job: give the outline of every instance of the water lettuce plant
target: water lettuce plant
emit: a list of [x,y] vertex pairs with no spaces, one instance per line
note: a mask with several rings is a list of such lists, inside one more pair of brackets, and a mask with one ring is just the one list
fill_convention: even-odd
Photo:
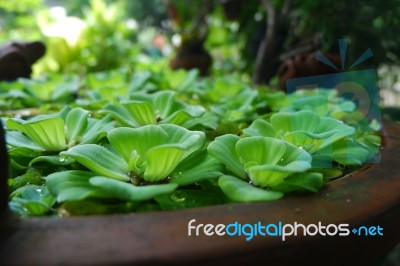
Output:
[[[241,138],[234,135],[228,134],[217,138],[208,146],[209,153],[223,163],[227,168],[231,175],[222,176],[219,181],[219,185],[227,196],[236,201],[248,201],[273,200],[283,196],[277,188],[282,187],[285,179],[298,173],[303,173],[311,168],[312,157],[308,152],[293,145],[283,140],[269,137],[261,137],[257,136]],[[316,177],[319,181],[313,189],[314,191],[322,185],[322,175],[318,176],[311,172],[310,175],[301,175],[298,180],[303,179],[305,183],[309,183],[309,178],[315,179]],[[242,181],[239,179],[250,181],[250,183]],[[261,191],[260,187],[266,189]]]
[[66,107],[58,113],[51,115],[41,115],[28,120],[18,119],[19,118],[8,119],[6,123],[8,130],[6,140],[9,147],[10,162],[14,169],[20,170],[24,170],[36,163],[44,161],[53,165],[65,165],[74,162],[71,160],[65,160],[59,157],[59,152],[74,146],[89,143],[96,143],[106,136],[108,132],[114,127],[110,116],[103,117],[102,119],[92,118],[89,112],[80,108],[76,108]]
[[[23,216],[56,214],[60,216],[170,210],[207,206],[232,202],[245,202],[277,200],[290,193],[315,193],[326,183],[351,171],[361,164],[375,159],[381,144],[379,119],[368,121],[359,110],[356,103],[340,97],[336,91],[323,89],[297,91],[290,95],[261,87],[252,87],[239,75],[199,79],[197,71],[164,71],[161,67],[148,64],[134,70],[124,69],[78,77],[35,82],[0,83],[0,106],[1,118],[7,132],[7,145],[10,162],[9,186],[10,192],[10,209]],[[62,107],[76,97],[71,107]],[[39,90],[47,84],[52,87]]]
[[213,128],[215,123],[211,117],[211,122],[204,119],[196,120],[196,118],[200,118],[206,111],[203,107],[199,106],[184,104],[177,100],[177,96],[175,92],[171,91],[161,91],[156,93],[147,95],[145,94],[137,94],[131,95],[132,100],[123,101],[119,104],[109,103],[103,108],[103,112],[111,115],[123,126],[137,127],[154,124],[173,124],[180,125],[189,129],[203,123],[206,126]]
[[264,136],[273,137],[284,140],[308,151],[313,157],[313,167],[320,167],[329,164],[332,160],[341,164],[348,165],[360,165],[368,159],[371,154],[365,145],[360,145],[355,138],[356,130],[354,127],[345,124],[341,121],[331,117],[322,117],[309,110],[294,112],[278,112],[270,117],[269,122],[261,119],[257,119],[247,128],[242,131],[246,136]]
[[81,108],[73,108],[67,107],[60,112],[54,115],[48,115],[38,116],[28,120],[17,119],[17,118],[7,120],[6,124],[8,129],[14,131],[9,131],[7,135],[7,143],[14,147],[26,147],[27,145],[34,150],[38,149],[43,151],[54,152],[60,151],[78,144],[94,143],[106,135],[107,132],[114,127],[110,117],[105,117],[101,119],[91,118],[89,112]]
[[50,192],[57,196],[57,201],[62,202],[68,200],[81,200],[89,197],[118,199],[130,201],[141,201],[151,199],[156,195],[171,192],[181,185],[185,185],[206,179],[219,176],[221,167],[218,161],[211,158],[202,150],[206,139],[204,133],[199,131],[190,131],[179,126],[168,124],[170,125],[150,125],[137,128],[130,128],[122,127],[111,130],[107,136],[110,143],[109,147],[91,144],[79,145],[61,153],[61,156],[70,157],[91,171],[73,170],[54,173],[46,177],[46,182]]
[[0,99],[4,99],[0,103],[0,109],[19,109],[29,107],[39,107],[44,104],[50,104],[54,102],[58,104],[64,104],[71,103],[75,100],[75,96],[80,86],[80,81],[77,76],[69,75],[58,75],[54,74],[47,77],[34,80],[22,78],[14,82],[0,82]]
[[204,147],[206,138],[204,133],[200,131],[190,131],[184,128],[174,125],[150,125],[137,128],[129,128],[121,127],[110,131],[107,137],[113,150],[97,145],[89,144],[76,146],[60,154],[63,156],[69,156],[89,169],[98,174],[125,181],[133,179],[155,182],[165,179],[177,166],[184,159],[194,152]]

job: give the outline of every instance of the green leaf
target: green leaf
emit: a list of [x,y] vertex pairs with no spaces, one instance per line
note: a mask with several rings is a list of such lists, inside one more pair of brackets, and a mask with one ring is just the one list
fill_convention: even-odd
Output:
[[206,150],[202,150],[194,153],[183,160],[175,169],[170,175],[172,183],[176,183],[181,186],[192,184],[208,179],[216,178],[221,176],[224,169],[221,163],[215,158],[209,155]]
[[178,110],[180,106],[177,104],[175,92],[171,91],[161,91],[153,95],[154,99],[154,103],[153,104],[155,113],[161,117],[161,119],[165,119],[171,114]]
[[169,193],[173,191],[177,188],[177,184],[163,184],[157,185],[137,186],[127,183],[104,177],[99,176],[90,178],[90,183],[95,186],[103,189],[117,198],[122,200],[135,201],[142,201],[152,199],[154,196],[166,193]]
[[8,153],[10,157],[21,157],[34,158],[41,155],[42,153],[41,151],[33,150],[29,148],[22,147],[18,147],[16,148],[12,148],[8,150]]
[[258,165],[252,166],[247,168],[248,175],[253,184],[260,187],[270,187],[274,186],[279,183],[285,178],[293,174],[298,171],[305,171],[310,168],[310,164],[303,162],[296,162],[300,169],[297,170],[295,167],[291,168],[286,167],[277,165]]
[[97,198],[109,198],[113,196],[103,189],[95,186],[91,185],[89,181],[91,177],[96,176],[96,174],[91,172],[76,170],[72,170],[70,171],[57,172],[50,175],[46,177],[46,184],[51,194],[55,195],[58,202],[61,202],[77,200],[81,200],[94,197]]
[[184,125],[186,121],[190,120],[193,117],[187,113],[187,112],[183,110],[180,110],[175,112],[165,119],[164,119],[159,123],[165,124],[169,123],[171,124],[180,125]]
[[209,129],[216,130],[217,126],[218,126],[219,120],[218,116],[211,112],[205,112],[202,116],[189,119],[182,124],[182,126],[188,129],[193,129],[198,127],[201,126]]
[[168,140],[165,142],[171,144],[175,143],[180,145],[185,151],[183,157],[186,157],[195,151],[203,148],[205,143],[206,139],[205,133],[200,131],[190,131],[182,127],[176,125],[170,124],[164,124],[159,126],[166,132],[168,136]]
[[88,112],[80,108],[76,108],[70,111],[69,111],[67,116],[65,120],[65,123],[68,141],[69,141],[69,145],[72,143],[80,142],[81,139],[88,125]]
[[239,140],[236,145],[236,150],[245,169],[248,173],[249,177],[253,184],[262,187],[273,186],[280,182],[285,178],[297,172],[302,172],[308,170],[311,166],[311,156],[306,151],[284,141],[268,137],[248,137]]
[[308,172],[304,172],[306,173],[301,173],[295,174],[286,178],[280,183],[279,183],[271,188],[275,191],[279,191],[284,193],[288,193],[296,191],[304,191],[316,193],[323,185],[323,175],[320,173]]
[[44,151],[44,149],[29,138],[21,132],[17,131],[7,131],[6,136],[6,140],[8,145],[16,147],[26,148],[30,150],[37,151]]
[[20,188],[13,192],[11,196],[12,198],[9,204],[11,209],[16,212],[23,216],[41,216],[49,212],[50,208],[54,201],[54,199],[45,186],[29,185],[24,186]]
[[368,160],[370,154],[368,150],[359,144],[355,141],[351,139],[342,139],[332,144],[332,146],[325,147],[324,149],[319,151],[313,155],[313,160],[320,160],[324,161],[329,160],[337,162],[344,165],[360,165]]
[[135,101],[130,101],[122,104],[124,107],[129,113],[132,118],[141,126],[146,125],[155,124],[157,123],[155,114],[151,104],[147,102]]
[[148,151],[146,155],[146,160],[147,164],[143,176],[145,181],[153,182],[161,180],[167,177],[176,167],[182,159],[185,152],[184,148],[179,145],[175,144],[176,145],[164,145],[152,148]]
[[276,139],[272,138],[256,137],[251,137],[240,139],[236,144],[236,149],[245,167],[248,167],[249,164],[253,165],[268,164],[278,164],[284,155],[286,151],[286,145],[283,141]]
[[130,114],[127,109],[126,109],[122,106],[117,105],[112,103],[108,103],[100,112],[101,113],[105,113],[109,114],[113,117],[120,123],[124,126],[137,127],[141,126],[140,125]]
[[280,112],[275,114],[271,116],[270,120],[272,125],[275,130],[280,130],[286,132],[290,132],[300,130],[312,132],[318,127],[319,121],[319,116],[313,112],[306,110],[296,112]]
[[245,179],[247,174],[240,162],[239,155],[236,150],[236,144],[240,139],[240,137],[231,134],[227,134],[216,138],[214,141],[209,144],[207,149],[209,154],[224,164],[227,168],[229,170],[240,178]]
[[243,130],[244,135],[247,136],[258,136],[271,137],[275,137],[276,133],[272,125],[268,122],[261,119],[256,119],[249,127]]
[[70,165],[71,164],[75,163],[75,161],[74,160],[70,158],[66,158],[58,155],[53,155],[49,156],[39,156],[33,159],[29,164],[29,166],[34,166],[35,164],[43,162],[51,165],[62,166]]
[[340,121],[333,118],[325,117],[324,117],[320,119],[318,130],[318,131],[322,133],[323,132],[333,132],[335,133],[325,139],[323,143],[319,148],[319,149],[323,149],[324,147],[328,146],[337,141],[346,137],[348,137],[354,134],[355,134],[355,128],[354,128],[350,126],[346,125]]
[[62,156],[69,156],[77,162],[83,165],[92,171],[99,175],[107,176],[113,178],[120,180],[126,181],[130,180],[128,176],[129,171],[127,163],[120,157],[105,148],[98,145],[92,144],[85,144],[83,145],[79,145],[72,148],[67,151],[60,154]]
[[112,121],[111,116],[109,116],[109,115],[99,120],[99,119],[88,118],[88,124],[86,130],[83,134],[80,144],[88,144],[95,143],[101,139],[101,138],[106,136],[108,132],[112,130],[114,128],[114,124],[110,121]]
[[283,193],[279,192],[262,189],[254,186],[238,178],[227,175],[219,177],[218,184],[221,189],[231,200],[241,202],[247,202],[268,201],[277,200],[283,197]]
[[132,79],[130,85],[129,83],[129,88],[130,92],[137,91],[141,89],[151,77],[152,73],[150,71],[142,72],[136,72],[135,70],[135,72]]
[[153,125],[149,125],[138,128],[116,128],[109,132],[108,137],[110,143],[119,154],[123,157],[126,162],[129,162],[130,158],[134,152],[140,156],[142,161],[146,160],[145,159],[145,155],[149,149],[154,147],[165,143],[165,139],[167,138],[167,134],[161,127]]
[[41,120],[30,121],[26,121],[18,119],[9,119],[7,122],[7,127],[13,130],[17,130],[27,135],[30,139],[36,143],[44,149],[48,151],[60,151],[66,148],[66,137],[64,131],[64,121],[59,117],[50,118]]

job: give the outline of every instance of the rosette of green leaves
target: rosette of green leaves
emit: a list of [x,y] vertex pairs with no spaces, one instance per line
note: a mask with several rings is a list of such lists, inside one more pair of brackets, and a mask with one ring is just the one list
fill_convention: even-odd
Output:
[[0,99],[4,99],[4,105],[7,105],[7,109],[14,109],[32,107],[39,107],[44,103],[72,103],[75,99],[74,94],[77,92],[81,82],[77,76],[59,75],[54,74],[48,77],[34,80],[22,78],[14,82],[0,82]]
[[159,124],[173,124],[180,125],[186,128],[190,129],[200,125],[211,128],[215,128],[217,122],[209,116],[204,119],[201,117],[207,112],[203,107],[185,104],[177,100],[176,92],[170,91],[160,91],[153,94],[135,94],[131,96],[134,100],[123,101],[119,104],[109,103],[104,107],[103,112],[110,114],[123,126],[138,127],[146,125]]
[[[219,102],[211,103],[210,110],[218,116],[220,122],[217,129],[217,135],[220,135],[228,133],[239,133],[241,128],[245,127],[252,121],[257,118],[257,113],[255,112],[257,108],[255,101],[258,94],[256,90],[253,90],[248,87],[243,87],[243,84],[240,84],[239,88],[241,88],[236,95],[227,92],[228,96],[221,97]],[[224,91],[232,89],[230,87],[226,87]],[[232,90],[236,90],[233,87]]]
[[273,200],[281,198],[284,192],[288,192],[299,190],[317,191],[322,185],[322,175],[315,173],[303,173],[311,168],[311,156],[308,152],[293,145],[283,140],[269,137],[261,137],[257,136],[242,138],[235,135],[228,134],[217,138],[209,144],[208,149],[209,153],[220,161],[226,166],[228,175],[221,176],[218,182],[219,186],[228,197],[236,201],[252,201]]
[[351,127],[336,119],[328,117],[321,117],[309,110],[296,112],[280,112],[271,116],[269,122],[264,120],[258,119],[253,122],[249,128],[243,130],[244,134],[248,136],[261,136],[274,137],[285,140],[308,151],[313,157],[313,166],[321,167],[329,164],[332,160],[345,165],[359,165],[367,160],[369,151],[353,140],[356,132],[355,128]]
[[80,106],[84,106],[91,109],[101,109],[106,103],[113,102],[117,102],[124,98],[128,97],[129,93],[131,89],[131,73],[124,69],[118,69],[111,71],[91,73],[87,75],[85,80],[87,88],[80,91],[80,98],[76,100]]
[[[207,154],[203,149],[206,140],[205,133],[198,131],[190,131],[182,127],[168,124],[169,125],[150,125],[137,128],[127,128],[123,127],[112,130],[107,136],[111,146],[107,147],[91,144],[76,146],[60,154],[70,157],[91,171],[72,171],[55,173],[47,177],[47,183],[50,192],[57,196],[58,201],[79,200],[89,197],[96,197],[115,198],[133,201],[148,200],[156,195],[174,191],[178,185],[186,185],[210,178],[215,178],[221,175],[221,165],[218,161]],[[169,184],[158,184],[159,182],[169,182]]]
[[326,116],[333,117],[337,119],[341,120],[346,117],[354,115],[354,113],[356,110],[356,105],[351,101],[347,100],[343,97],[339,97],[337,90],[331,89],[326,89],[318,88],[320,89],[308,90],[299,90],[287,96],[287,106],[282,108],[281,111],[290,111],[309,110],[314,112],[321,116]]
[[15,118],[7,120],[6,124],[8,130],[6,136],[7,144],[10,148],[9,153],[11,160],[11,165],[19,168],[23,168],[30,164],[40,161],[44,161],[52,164],[61,165],[72,162],[70,161],[61,160],[57,153],[79,144],[96,143],[102,138],[114,127],[110,115],[101,119],[91,118],[89,112],[80,108],[73,108],[67,107],[59,113],[52,115],[44,115],[35,117],[29,120],[24,120]]
[[173,170],[187,157],[204,146],[206,140],[205,133],[198,131],[190,131],[182,127],[169,124],[163,125],[150,125],[137,128],[128,128],[124,127],[113,129],[107,136],[112,148],[111,150],[101,146],[92,144],[80,145],[61,153],[64,156],[69,156],[89,169],[97,174],[124,181],[129,181],[131,178],[142,179],[149,182],[154,182],[162,180],[168,177]]

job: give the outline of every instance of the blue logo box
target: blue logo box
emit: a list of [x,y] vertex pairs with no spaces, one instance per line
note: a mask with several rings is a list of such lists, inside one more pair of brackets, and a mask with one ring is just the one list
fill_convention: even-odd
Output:
[[[346,101],[351,101],[354,105],[355,109],[353,114],[356,114],[352,126],[363,125],[368,125],[373,123],[378,124],[382,127],[381,114],[379,105],[380,101],[377,83],[377,74],[375,69],[370,69],[351,71],[344,71],[345,67],[344,63],[346,58],[347,40],[339,40],[340,53],[342,62],[341,72],[330,74],[297,78],[287,80],[286,85],[286,89],[288,94],[307,89],[319,89],[315,92],[322,95],[320,106],[326,105],[328,111],[329,99],[325,97],[332,92],[332,96],[338,97]],[[348,69],[360,64],[367,59],[372,56],[372,51],[368,48]],[[339,71],[340,70],[319,51],[316,55],[317,60]],[[376,163],[380,162],[380,152],[375,157],[369,160],[370,163]],[[322,167],[329,167],[329,165],[321,166]],[[345,108],[342,111],[347,112]]]
[[381,124],[381,114],[379,106],[379,97],[377,83],[377,75],[375,69],[366,69],[357,71],[343,72],[332,74],[313,76],[291,79],[287,80],[286,85],[287,93],[292,93],[299,90],[316,88],[329,89],[334,89],[338,92],[337,96],[353,102],[357,108],[369,122],[375,120]]

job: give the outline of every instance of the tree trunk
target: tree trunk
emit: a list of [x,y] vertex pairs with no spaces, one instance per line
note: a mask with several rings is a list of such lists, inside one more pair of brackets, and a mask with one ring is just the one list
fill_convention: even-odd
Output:
[[290,10],[291,4],[290,0],[286,0],[280,13],[272,4],[269,0],[261,0],[261,1],[267,12],[267,17],[266,24],[267,24],[265,36],[260,45],[258,51],[252,78],[253,83],[258,84],[262,84],[268,82],[276,73],[280,62],[279,57],[283,50],[283,45],[287,35],[287,17]]

